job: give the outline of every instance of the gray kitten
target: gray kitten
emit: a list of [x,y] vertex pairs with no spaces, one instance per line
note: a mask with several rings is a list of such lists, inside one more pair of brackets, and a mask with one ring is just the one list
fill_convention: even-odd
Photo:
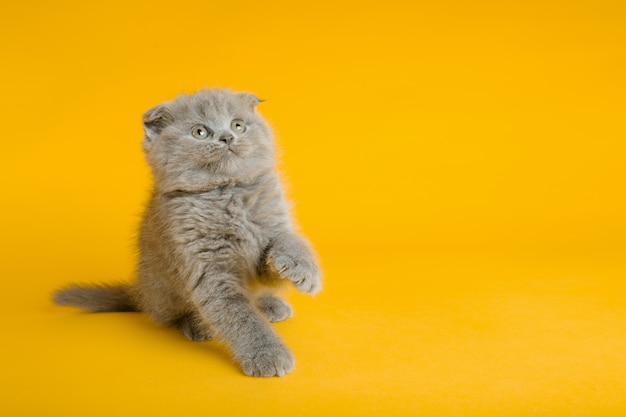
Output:
[[256,111],[259,100],[251,94],[215,89],[181,97],[148,110],[143,117],[145,132],[143,147],[154,177],[154,189],[141,225],[139,241],[140,256],[136,283],[102,286],[73,285],[55,292],[53,297],[56,304],[76,306],[88,311],[145,311],[160,325],[177,327],[189,340],[202,341],[215,336],[225,341],[245,374],[255,376],[283,376],[294,368],[294,357],[267,322],[288,319],[293,311],[287,302],[272,295],[288,279],[302,292],[316,294],[321,288],[320,271],[309,243],[294,230],[278,176],[274,169],[274,146],[270,128]]

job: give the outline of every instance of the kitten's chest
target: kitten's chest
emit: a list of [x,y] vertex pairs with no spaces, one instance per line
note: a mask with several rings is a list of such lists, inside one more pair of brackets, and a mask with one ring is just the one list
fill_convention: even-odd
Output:
[[222,241],[238,247],[245,246],[248,250],[266,245],[268,224],[263,214],[263,208],[259,201],[259,193],[252,191],[233,187],[187,197],[174,207],[173,226],[181,232],[180,237],[182,243],[198,241]]

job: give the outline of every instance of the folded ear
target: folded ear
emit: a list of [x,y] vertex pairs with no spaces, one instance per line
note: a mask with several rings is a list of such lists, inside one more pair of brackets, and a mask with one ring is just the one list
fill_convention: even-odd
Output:
[[237,93],[237,94],[242,102],[252,110],[254,110],[258,104],[259,104],[265,100],[260,100],[256,95],[249,93]]
[[143,116],[143,121],[145,136],[145,142],[150,142],[158,136],[163,130],[166,127],[173,121],[173,116],[168,108],[166,104],[161,104],[146,111]]

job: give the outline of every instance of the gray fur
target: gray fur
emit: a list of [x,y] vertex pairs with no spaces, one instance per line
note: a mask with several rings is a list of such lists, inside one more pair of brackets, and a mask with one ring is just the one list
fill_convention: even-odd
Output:
[[[160,325],[177,327],[190,340],[207,340],[214,335],[227,343],[245,374],[256,376],[282,376],[294,368],[294,357],[267,322],[291,318],[292,310],[288,303],[272,295],[285,281],[290,281],[302,292],[316,294],[321,288],[320,271],[309,243],[294,230],[279,178],[274,169],[274,144],[269,127],[255,110],[259,101],[254,95],[218,89],[201,91],[152,108],[144,114],[145,135],[143,147],[155,181],[153,193],[143,219],[139,237],[140,257],[135,284],[104,287],[71,286],[55,293],[54,301],[62,305],[73,305],[89,311],[123,311],[136,310],[146,312]],[[204,139],[197,139],[190,133],[195,125],[204,125],[213,134]],[[242,134],[230,126],[234,118],[243,120],[247,129]]]
[[82,286],[74,285],[53,293],[53,300],[57,305],[78,306],[90,312],[106,312],[110,311],[129,312],[139,311],[133,298],[131,286],[127,284],[120,284],[118,285],[104,285]]

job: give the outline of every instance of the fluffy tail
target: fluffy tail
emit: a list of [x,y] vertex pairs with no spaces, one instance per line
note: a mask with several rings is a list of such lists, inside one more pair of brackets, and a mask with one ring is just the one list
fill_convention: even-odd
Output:
[[127,284],[114,284],[112,285],[72,285],[61,289],[54,292],[52,296],[53,301],[58,305],[65,306],[73,306],[91,312],[130,312],[139,311],[137,306],[133,299],[131,291],[131,285]]

